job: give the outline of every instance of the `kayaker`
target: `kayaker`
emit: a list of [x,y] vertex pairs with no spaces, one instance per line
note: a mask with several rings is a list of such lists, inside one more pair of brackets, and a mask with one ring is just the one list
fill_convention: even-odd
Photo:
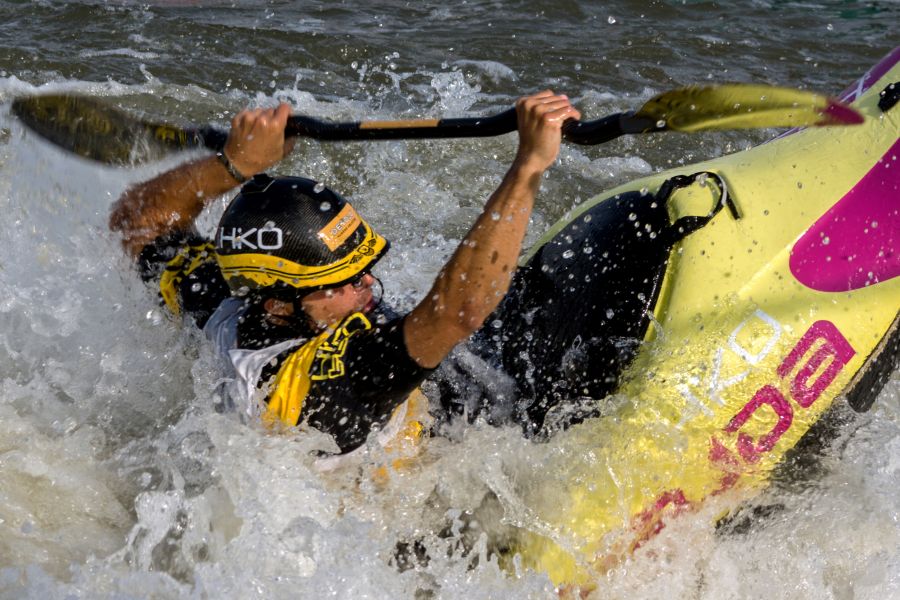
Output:
[[[271,177],[265,173],[293,149],[283,133],[291,108],[244,110],[235,117],[223,152],[179,166],[126,191],[113,207],[109,227],[121,234],[124,250],[137,261],[145,280],[158,277],[163,298],[171,310],[191,316],[213,341],[231,368],[231,394],[251,412],[260,399],[265,420],[292,426],[302,421],[333,436],[343,454],[361,446],[373,428],[389,428],[397,409],[457,344],[479,329],[506,293],[513,275],[542,174],[558,157],[563,121],[581,118],[566,96],[544,91],[517,101],[519,147],[510,169],[422,301],[408,314],[401,317],[380,303],[373,290],[377,281],[370,271],[389,246],[339,194],[312,180],[296,177]],[[207,204],[242,183],[243,187],[222,215],[214,242],[199,237],[193,223]]]

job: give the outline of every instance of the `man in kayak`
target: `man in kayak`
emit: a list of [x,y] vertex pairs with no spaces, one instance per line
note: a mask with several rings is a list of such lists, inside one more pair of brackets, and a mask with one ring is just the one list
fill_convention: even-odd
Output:
[[[123,247],[138,263],[144,278],[159,277],[163,299],[172,310],[190,315],[213,341],[232,369],[232,393],[252,411],[258,399],[264,402],[263,419],[292,426],[302,421],[333,436],[343,454],[360,446],[374,428],[385,427],[393,414],[454,347],[482,326],[509,288],[543,172],[555,162],[560,147],[562,123],[581,116],[565,96],[545,91],[517,101],[519,148],[509,171],[422,301],[404,317],[375,302],[371,269],[387,250],[389,244],[366,223],[346,200],[320,183],[297,177],[270,177],[264,173],[289,153],[293,145],[283,137],[290,107],[284,103],[276,109],[245,110],[235,117],[223,152],[175,168],[126,191],[112,209],[109,227],[122,235]],[[243,187],[222,216],[214,242],[198,237],[192,225],[207,203],[242,183]]]

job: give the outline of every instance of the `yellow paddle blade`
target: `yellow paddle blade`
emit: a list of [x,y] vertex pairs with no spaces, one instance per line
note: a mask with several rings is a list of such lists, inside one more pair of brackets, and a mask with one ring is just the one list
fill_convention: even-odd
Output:
[[12,112],[28,127],[56,145],[80,156],[107,164],[128,165],[161,158],[175,149],[184,149],[199,146],[195,132],[172,126],[147,123],[99,99],[83,96],[62,94],[37,96],[15,99],[12,105]]
[[681,88],[661,94],[648,101],[634,116],[655,120],[658,128],[686,132],[753,128],[817,126],[862,123],[864,118],[853,109],[831,98],[810,92],[788,88],[750,84],[727,84],[723,85]]

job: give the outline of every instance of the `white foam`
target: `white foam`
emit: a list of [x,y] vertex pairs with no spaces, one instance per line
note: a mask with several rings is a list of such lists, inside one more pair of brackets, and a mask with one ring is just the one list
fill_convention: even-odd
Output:
[[[108,169],[69,157],[21,130],[15,121],[3,115],[0,125],[11,132],[0,143],[0,335],[0,550],[0,597],[31,598],[104,597],[411,597],[419,590],[432,590],[441,598],[548,598],[554,593],[546,576],[522,570],[518,576],[500,569],[489,551],[512,524],[547,533],[533,511],[537,502],[551,497],[558,475],[541,467],[555,457],[592,460],[561,438],[542,445],[524,440],[519,431],[477,424],[454,431],[453,439],[432,438],[420,463],[380,484],[372,477],[382,456],[373,447],[359,467],[323,476],[312,469],[316,450],[332,447],[329,439],[310,430],[294,436],[272,436],[230,414],[217,414],[215,359],[197,340],[161,315],[153,291],[139,283],[104,226],[109,205],[130,182],[143,179],[185,157],[135,170]],[[672,523],[656,538],[599,582],[602,596],[617,597],[887,597],[900,594],[898,479],[900,472],[897,374],[871,412],[827,459],[826,473],[807,489],[774,491],[760,499],[785,506],[745,534],[719,536],[712,531],[716,504]],[[422,295],[501,177],[516,148],[513,135],[491,140],[350,145],[298,144],[298,152],[279,167],[282,172],[311,175],[348,194],[367,219],[395,243],[379,267],[391,299],[410,305]],[[0,80],[0,99],[41,91],[81,91],[103,95],[133,95],[161,89],[170,97],[200,104],[224,101],[230,108],[287,97],[298,110],[320,115],[365,116],[392,112],[379,101],[338,101],[293,88],[259,95],[236,92],[224,99],[190,86],[62,81],[37,88],[11,78]],[[555,172],[563,211],[581,190],[570,178],[619,178],[649,169],[649,163],[629,155],[600,160],[568,148]],[[437,111],[464,111],[484,97],[461,76],[426,74]],[[400,573],[396,566],[397,543],[417,540],[431,561]],[[204,214],[204,229],[211,229],[224,205],[218,201]],[[599,94],[595,103],[617,103],[616,96]]]

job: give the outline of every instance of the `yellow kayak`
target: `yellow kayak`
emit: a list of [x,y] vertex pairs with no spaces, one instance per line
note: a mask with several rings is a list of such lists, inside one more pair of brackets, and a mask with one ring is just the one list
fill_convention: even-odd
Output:
[[548,573],[557,584],[587,584],[647,541],[680,514],[692,512],[711,496],[732,507],[765,483],[773,468],[835,401],[849,401],[856,410],[866,410],[896,365],[900,300],[900,110],[889,84],[900,82],[900,48],[896,49],[842,96],[866,117],[862,126],[799,129],[747,151],[658,174],[615,188],[581,205],[546,234],[525,261],[561,262],[581,248],[561,249],[551,261],[551,246],[590,226],[591,215],[603,215],[604,207],[623,202],[664,204],[669,219],[664,232],[642,225],[640,209],[630,213],[635,245],[667,232],[665,264],[658,277],[643,277],[651,296],[638,292],[648,309],[643,340],[619,382],[617,391],[625,400],[610,414],[584,421],[558,434],[561,446],[579,451],[555,453],[542,468],[560,483],[532,493],[533,524],[516,549],[529,567]]

